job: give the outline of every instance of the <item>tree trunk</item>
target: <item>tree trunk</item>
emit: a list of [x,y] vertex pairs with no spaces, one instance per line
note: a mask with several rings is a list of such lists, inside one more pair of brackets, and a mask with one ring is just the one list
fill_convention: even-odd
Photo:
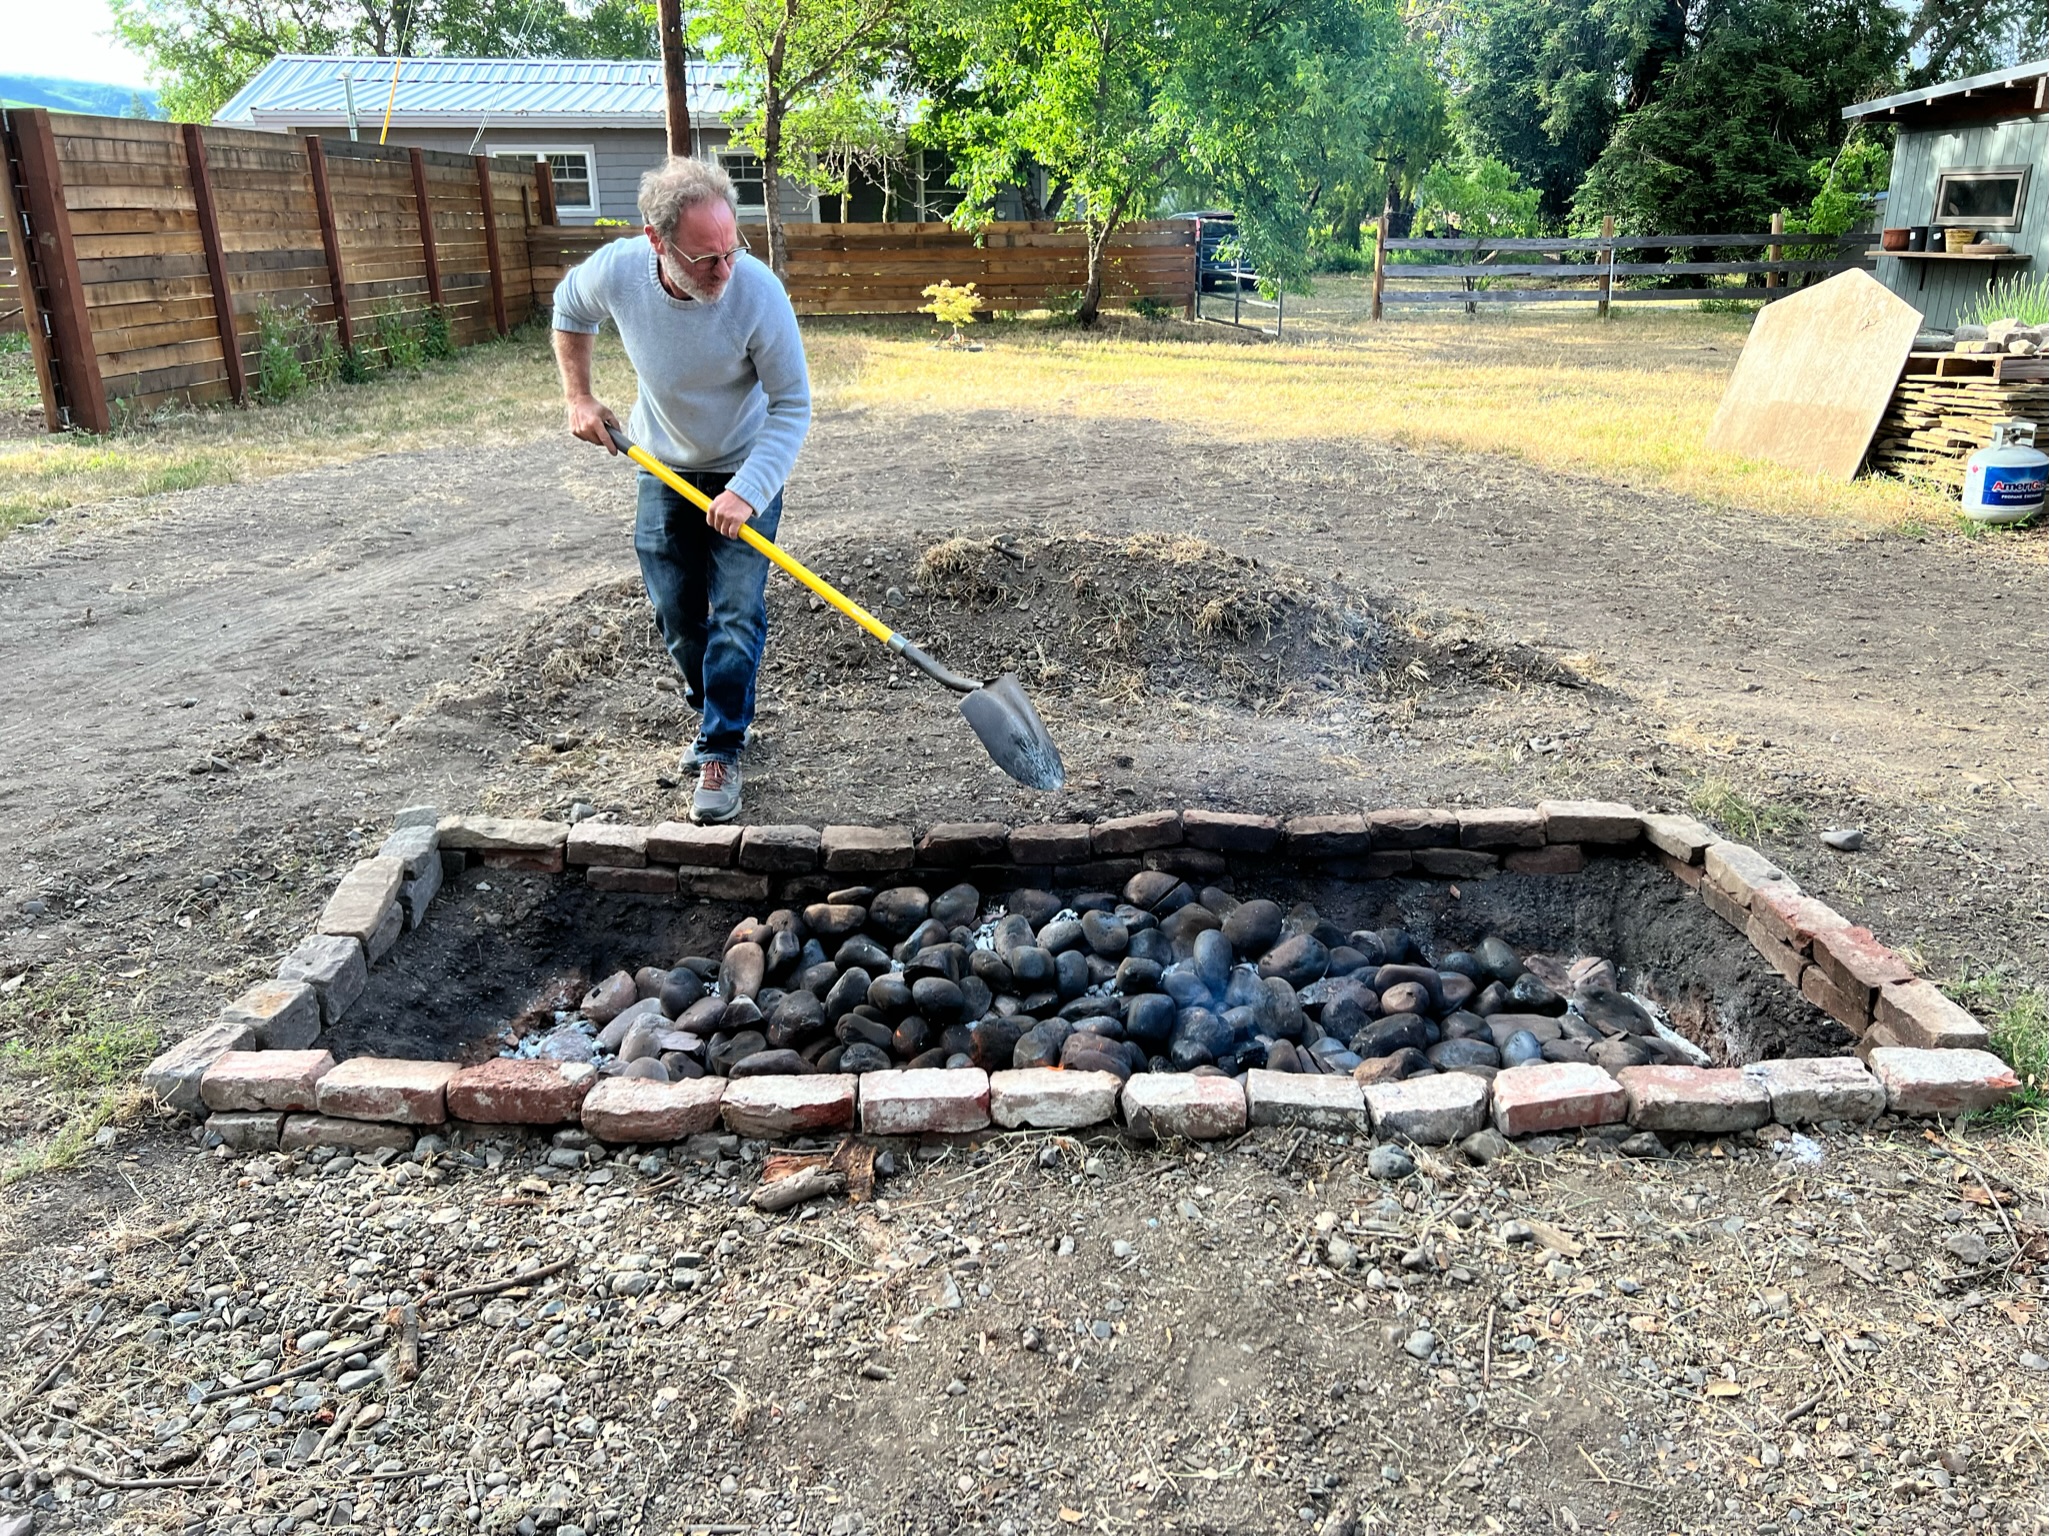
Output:
[[670,156],[689,157],[693,152],[687,90],[687,65],[680,0],[657,0],[658,28],[663,69],[667,149]]
[[1087,237],[1087,274],[1082,300],[1076,312],[1076,323],[1083,328],[1093,328],[1099,316],[1104,278],[1103,263],[1105,250],[1113,226],[1106,222],[1099,230],[1092,222],[1089,227]]
[[764,97],[762,157],[765,213],[768,237],[770,265],[779,278],[785,276],[787,259],[786,234],[778,201],[779,171],[781,160],[781,133],[785,106],[772,84]]

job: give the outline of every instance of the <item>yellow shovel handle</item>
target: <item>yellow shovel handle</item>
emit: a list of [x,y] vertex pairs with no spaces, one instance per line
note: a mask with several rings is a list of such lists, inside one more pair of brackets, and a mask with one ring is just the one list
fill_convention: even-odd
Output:
[[[897,637],[888,626],[749,525],[742,525],[738,537],[884,644],[891,644]],[[703,511],[710,512],[712,500],[636,444],[629,444],[617,433],[613,438],[633,461]]]

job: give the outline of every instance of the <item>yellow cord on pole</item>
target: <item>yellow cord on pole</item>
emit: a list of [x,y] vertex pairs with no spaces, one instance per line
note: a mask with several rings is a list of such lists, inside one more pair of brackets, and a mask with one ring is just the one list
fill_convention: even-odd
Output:
[[[893,631],[860,605],[843,594],[749,525],[743,525],[738,535],[741,539],[878,640],[888,644],[896,638]],[[710,498],[636,444],[625,450],[631,459],[701,510],[709,513],[712,503]]]
[[396,89],[403,61],[402,57],[394,59],[394,68],[379,141],[380,146],[385,143],[394,106]]

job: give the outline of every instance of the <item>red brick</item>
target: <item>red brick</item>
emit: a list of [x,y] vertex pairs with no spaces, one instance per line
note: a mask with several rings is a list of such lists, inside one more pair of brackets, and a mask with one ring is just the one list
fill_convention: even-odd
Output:
[[969,1133],[985,1129],[990,1125],[990,1087],[988,1074],[980,1068],[926,1068],[905,1070],[883,1070],[863,1074],[858,1082],[860,1129],[868,1135],[918,1135],[938,1133]]
[[1458,811],[1460,847],[1477,849],[1530,848],[1542,846],[1545,840],[1543,819],[1534,809],[1499,807]]
[[1318,859],[1358,856],[1367,852],[1372,844],[1366,820],[1362,814],[1339,814],[1291,818],[1285,825],[1285,847],[1288,855],[1295,858]]
[[1211,1140],[1237,1135],[1247,1129],[1247,1105],[1244,1089],[1229,1077],[1172,1073],[1140,1073],[1126,1082],[1121,1098],[1126,1125],[1132,1136],[1149,1141],[1176,1137],[1194,1140]]
[[1541,1062],[1509,1068],[1496,1075],[1493,1086],[1493,1118],[1496,1129],[1507,1137],[1620,1122],[1626,1112],[1626,1096],[1621,1086],[1602,1069],[1588,1064]]
[[1019,864],[1050,865],[1086,860],[1090,855],[1092,846],[1089,826],[1077,823],[1027,825],[1013,828],[1008,843],[1011,860]]
[[214,1111],[278,1111],[311,1110],[316,1106],[318,1081],[336,1065],[329,1051],[300,1050],[296,1051],[230,1051],[218,1057],[201,1078],[200,1095],[207,1108]]
[[189,1036],[153,1059],[142,1073],[143,1086],[160,1104],[188,1114],[198,1114],[203,1107],[201,1085],[205,1073],[224,1055],[255,1048],[255,1032],[247,1025],[221,1019]]
[[486,868],[505,871],[531,873],[562,873],[566,866],[565,848],[558,847],[554,849],[530,852],[516,851],[484,851],[479,856],[481,864]]
[[918,842],[917,853],[919,862],[945,866],[964,866],[1007,858],[1009,851],[1010,828],[1003,823],[986,822],[982,823],[945,823],[932,826]]
[[1271,1071],[1256,1068],[1246,1073],[1244,1091],[1248,1123],[1263,1126],[1306,1126],[1328,1130],[1365,1130],[1369,1124],[1362,1087],[1349,1076]]
[[1971,1014],[1947,998],[1934,984],[1921,978],[1906,982],[1889,983],[1879,989],[1874,1015],[1875,1021],[1888,1027],[1904,1045],[1930,1049],[1984,1049],[1989,1043],[1989,1031]]
[[822,868],[829,872],[894,872],[911,868],[914,856],[914,843],[909,829],[901,826],[869,826],[837,825],[824,828],[820,841]]
[[1747,933],[1749,922],[1749,913],[1747,904],[1735,900],[1705,878],[1698,889],[1705,906],[1732,926]]
[[1868,1065],[1874,1053],[1881,1049],[1902,1047],[1902,1043],[1889,1027],[1874,1022],[1857,1043],[1854,1054]]
[[667,821],[650,829],[646,847],[647,858],[656,861],[707,868],[730,867],[736,858],[743,830],[736,826],[700,826],[684,822]]
[[1903,958],[1879,941],[1867,928],[1851,926],[1816,936],[1813,956],[1815,963],[1837,987],[1850,994],[1862,994],[1867,1010],[1875,1005],[1877,990],[1887,984],[1913,981],[1915,973]]
[[285,1115],[280,1112],[227,1112],[210,1115],[205,1123],[207,1132],[233,1151],[251,1153],[277,1150]]
[[582,1100],[596,1079],[595,1069],[584,1063],[559,1063],[499,1058],[460,1070],[446,1085],[446,1105],[451,1116],[473,1122],[497,1125],[553,1125],[578,1123]]
[[1868,1121],[1884,1111],[1888,1105],[1885,1090],[1862,1063],[1850,1056],[1765,1061],[1742,1068],[1746,1076],[1761,1084],[1770,1095],[1773,1119],[1786,1126],[1830,1120]]
[[989,1075],[989,1110],[994,1123],[1003,1128],[1077,1129],[1113,1120],[1123,1081],[1112,1072],[1032,1068],[997,1071]]
[[1535,807],[1544,820],[1546,842],[1612,845],[1633,843],[1642,835],[1642,820],[1634,808],[1621,803],[1585,800],[1544,800]]
[[303,1150],[315,1146],[333,1146],[355,1151],[372,1151],[387,1148],[397,1151],[408,1151],[414,1143],[414,1132],[404,1125],[374,1121],[338,1118],[315,1114],[294,1114],[284,1118],[278,1145],[285,1151]]
[[1459,841],[1459,820],[1456,814],[1446,810],[1415,808],[1386,808],[1371,812],[1366,816],[1372,849],[1382,851],[1452,846]]
[[1708,847],[1703,855],[1706,884],[1713,887],[1736,904],[1748,910],[1754,890],[1767,885],[1780,885],[1797,893],[1798,885],[1766,857],[1755,849],[1742,844],[1722,840]]
[[[249,1027],[259,1048],[270,1050],[297,1050],[310,1047],[321,1033],[322,1021],[320,998],[312,986],[298,979],[262,982],[247,990],[221,1013],[224,1020]],[[323,936],[330,943],[355,943],[344,936]]]
[[445,1091],[449,1080],[460,1070],[454,1063],[358,1056],[337,1065],[319,1080],[315,1107],[325,1116],[425,1125],[439,1125],[447,1119]]
[[744,870],[777,873],[809,872],[817,867],[821,833],[815,828],[802,825],[747,826],[742,835],[738,855],[738,866]]
[[650,828],[602,822],[588,819],[572,826],[566,842],[565,853],[567,864],[574,866],[602,866],[620,868],[638,868],[647,865]]
[[1966,1049],[1929,1050],[1892,1047],[1872,1050],[1869,1060],[1871,1070],[1885,1088],[1892,1112],[1916,1117],[1951,1116],[1996,1105],[2018,1093],[2020,1083],[2013,1069],[1989,1051]]
[[1096,856],[1135,854],[1151,849],[1175,846],[1183,841],[1181,815],[1178,810],[1159,810],[1098,822],[1091,830],[1091,849]]
[[1554,844],[1535,849],[1521,849],[1510,852],[1503,859],[1504,867],[1511,873],[1538,875],[1560,875],[1578,873],[1585,868],[1584,850],[1576,844]]
[[1870,995],[1861,989],[1854,993],[1848,992],[1836,985],[1822,968],[1810,963],[1801,973],[1800,986],[1802,994],[1812,1003],[1854,1033],[1861,1035],[1872,1021],[1868,1004]]
[[1197,809],[1182,811],[1183,834],[1188,843],[1197,848],[1221,852],[1268,853],[1278,846],[1282,835],[1282,823],[1278,817]]
[[1758,953],[1788,981],[1797,986],[1807,962],[1800,951],[1778,939],[1753,910],[1744,926],[1744,932]]
[[725,901],[766,901],[770,895],[771,883],[769,876],[719,868],[698,868],[686,866],[677,868],[678,890],[681,895]]
[[769,1140],[814,1132],[852,1129],[854,1123],[857,1077],[845,1074],[797,1076],[767,1076],[731,1080],[721,1101],[721,1116],[728,1131],[746,1137]]
[[631,867],[613,867],[594,865],[587,868],[585,880],[592,890],[609,893],[674,896],[678,889],[678,875],[675,869],[667,866]]
[[1847,928],[1849,922],[1825,903],[1802,893],[1767,885],[1754,892],[1750,909],[1753,919],[1777,939],[1807,956],[1817,935]]
[[1689,888],[1696,890],[1701,888],[1705,876],[1702,865],[1684,862],[1663,851],[1656,851],[1653,856],[1658,865]]
[[1716,833],[1691,816],[1661,813],[1644,813],[1641,818],[1645,839],[1659,852],[1684,865],[1699,866],[1704,858],[1706,849],[1721,840]]
[[1434,878],[1457,879],[1480,879],[1500,871],[1503,861],[1493,854],[1472,849],[1431,848],[1416,850],[1413,855],[1415,866],[1420,873]]
[[1184,877],[1211,880],[1226,874],[1230,867],[1229,858],[1222,853],[1193,847],[1176,848],[1150,851],[1141,857],[1144,869],[1168,871]]
[[1707,1135],[1715,1135],[1759,1127],[1771,1118],[1772,1102],[1768,1088],[1738,1070],[1672,1065],[1627,1067],[1615,1074],[1628,1100],[1628,1123],[1641,1129]]
[[581,1116],[584,1129],[599,1139],[613,1144],[670,1142],[712,1130],[718,1124],[720,1104],[727,1085],[724,1079],[712,1077],[676,1082],[658,1082],[642,1078],[616,1077],[602,1079],[582,1101]]

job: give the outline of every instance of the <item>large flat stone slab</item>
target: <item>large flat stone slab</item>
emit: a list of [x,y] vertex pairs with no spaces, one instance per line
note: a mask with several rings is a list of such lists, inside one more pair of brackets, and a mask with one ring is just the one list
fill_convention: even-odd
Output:
[[1947,1117],[1994,1106],[2019,1091],[2019,1079],[2011,1067],[1989,1051],[1965,1049],[1926,1049],[1898,1046],[1882,1046],[1869,1051],[1869,1067],[1887,1092],[1890,1108],[1897,1114],[1919,1117]]
[[712,1130],[719,1121],[720,1105],[728,1084],[724,1079],[712,1077],[676,1082],[662,1082],[622,1076],[602,1079],[583,1100],[581,1111],[583,1128],[601,1140],[615,1144],[672,1142]]
[[1032,1068],[996,1071],[989,1076],[989,1112],[994,1123],[1001,1128],[1078,1129],[1112,1120],[1124,1081],[1112,1072]]
[[1757,1062],[1743,1068],[1745,1075],[1760,1084],[1771,1098],[1772,1119],[1783,1125],[1813,1124],[1828,1120],[1867,1121],[1884,1112],[1888,1104],[1885,1088],[1856,1057],[1830,1057]]
[[756,1139],[773,1139],[816,1132],[851,1129],[854,1125],[858,1078],[850,1074],[821,1074],[801,1076],[768,1076],[731,1080],[727,1085],[719,1111],[728,1132]]
[[1452,1072],[1364,1085],[1362,1092],[1376,1136],[1382,1139],[1403,1138],[1421,1145],[1445,1145],[1463,1139],[1484,1127],[1491,1095],[1488,1079],[1470,1073]]
[[249,1026],[259,1048],[266,1050],[301,1050],[314,1044],[324,1024],[319,994],[306,981],[277,980],[258,983],[247,990],[223,1011],[222,1019]]
[[189,1036],[153,1059],[141,1074],[144,1089],[166,1107],[188,1114],[197,1115],[205,1108],[200,1086],[207,1071],[226,1053],[250,1050],[255,1044],[255,1033],[248,1024],[221,1019]]
[[1626,1117],[1626,1097],[1620,1084],[1602,1069],[1589,1064],[1540,1062],[1506,1069],[1494,1078],[1492,1092],[1494,1126],[1502,1135],[1513,1137],[1620,1122]]
[[1756,1127],[1771,1119],[1771,1096],[1763,1085],[1740,1070],[1676,1065],[1652,1065],[1624,1068],[1615,1075],[1627,1098],[1629,1124],[1644,1130],[1703,1135],[1719,1135]]
[[313,989],[318,1002],[321,1023],[332,1027],[366,988],[368,967],[363,944],[351,936],[318,934],[307,937],[279,964],[279,981],[304,983]]
[[967,1133],[986,1129],[990,1123],[990,1085],[988,1073],[979,1068],[924,1068],[868,1072],[859,1078],[859,1112],[862,1131],[872,1135],[918,1135],[936,1133]]
[[396,858],[373,857],[357,864],[345,875],[325,906],[316,930],[321,934],[356,938],[374,958],[378,936],[395,904],[405,875],[404,861]]
[[1246,1073],[1244,1093],[1249,1124],[1264,1126],[1303,1126],[1332,1131],[1358,1130],[1367,1127],[1366,1107],[1360,1085],[1350,1077],[1315,1073],[1291,1073],[1254,1069]]
[[1143,1140],[1176,1137],[1197,1140],[1217,1139],[1242,1133],[1247,1127],[1246,1093],[1238,1083],[1228,1077],[1172,1073],[1147,1073],[1134,1076],[1126,1083],[1121,1095],[1125,1121],[1131,1134]]

